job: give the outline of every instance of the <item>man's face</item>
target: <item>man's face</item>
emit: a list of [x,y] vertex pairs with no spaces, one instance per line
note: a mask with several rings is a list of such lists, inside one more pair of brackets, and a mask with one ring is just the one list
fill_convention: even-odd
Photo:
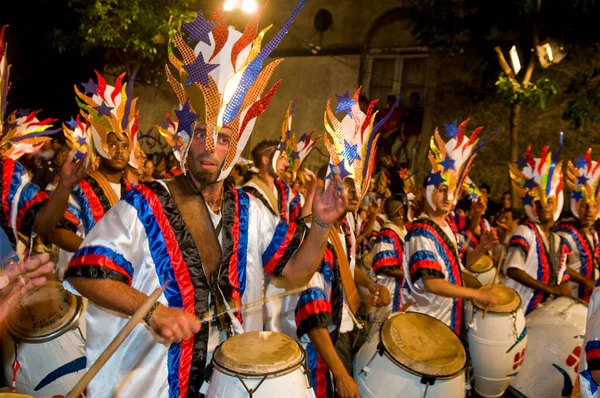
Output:
[[108,165],[112,169],[116,171],[123,171],[126,167],[130,156],[131,150],[130,142],[126,135],[119,137],[113,133],[108,133],[107,139],[108,153],[111,159],[103,159],[101,160],[104,165]]
[[432,201],[436,208],[441,210],[445,212],[449,212],[452,207],[452,203],[449,197],[449,190],[447,184],[442,184],[436,189],[434,189],[432,196]]
[[194,131],[194,135],[187,159],[187,164],[190,171],[196,180],[202,185],[207,185],[216,183],[227,156],[232,139],[232,132],[230,128],[224,126],[219,132],[215,146],[214,152],[208,152],[206,149],[206,125],[197,125]]
[[589,200],[581,199],[577,205],[577,209],[580,221],[583,226],[587,228],[591,227],[594,223],[596,219],[597,213],[597,203],[593,200]]
[[410,106],[414,108],[418,107],[419,105],[419,98],[416,96],[411,96],[409,99]]
[[54,159],[54,163],[59,166],[62,166],[66,160],[67,159],[68,151],[66,150],[59,150],[56,154]]
[[516,228],[518,221],[513,218],[512,212],[507,211],[502,213],[501,213],[497,220],[497,225],[501,230],[507,234],[510,234]]
[[486,189],[488,188],[480,188],[480,190],[484,197],[485,196],[487,198],[489,194],[488,190]]
[[346,178],[344,182],[347,193],[348,201],[346,208],[346,212],[355,212],[359,208],[360,202],[358,197],[358,193],[354,181],[350,178]]
[[535,208],[539,219],[542,224],[554,221],[553,210],[554,198],[550,197],[545,203],[539,200],[535,202]]

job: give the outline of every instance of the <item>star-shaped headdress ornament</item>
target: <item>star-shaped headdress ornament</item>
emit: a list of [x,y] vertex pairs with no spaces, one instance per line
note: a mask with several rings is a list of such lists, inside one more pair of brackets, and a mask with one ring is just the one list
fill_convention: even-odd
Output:
[[549,146],[545,146],[542,150],[540,158],[534,158],[531,154],[531,148],[529,145],[525,153],[525,166],[521,168],[514,164],[509,163],[509,171],[512,182],[517,192],[522,199],[524,207],[528,216],[531,221],[540,222],[534,204],[537,200],[547,203],[549,198],[553,198],[553,212],[554,220],[558,220],[563,207],[563,180],[562,163],[559,159],[563,143],[563,134],[561,131],[559,149],[554,157],[549,149]]
[[[328,99],[324,116],[325,128],[328,134],[323,136],[325,145],[330,155],[330,161],[328,171],[328,179],[333,171],[337,167],[341,179],[348,177],[353,179],[360,201],[368,190],[371,177],[375,163],[375,157],[378,134],[379,130],[391,115],[392,110],[374,126],[377,111],[374,112],[374,107],[378,100],[371,101],[366,114],[361,111],[358,101],[361,89],[359,88],[352,97],[352,101],[348,101],[348,95],[338,96],[338,110],[344,111],[346,114],[341,121],[335,116],[331,108],[330,99]],[[394,106],[398,105],[398,100]]]
[[[576,159],[574,164],[568,160],[565,178],[565,182],[572,192],[571,195],[571,211],[575,217],[580,218],[578,206],[581,201],[595,201],[598,209],[600,208],[600,156],[597,161],[591,160],[591,148],[589,148],[584,156]],[[600,209],[596,215],[596,218],[600,217]]]
[[93,146],[99,155],[106,159],[111,159],[107,142],[107,138],[110,133],[114,133],[120,138],[126,137],[130,142],[131,151],[129,162],[131,166],[137,168],[144,165],[137,165],[133,149],[136,145],[136,135],[138,131],[138,117],[139,113],[136,109],[137,98],[132,97],[133,75],[128,83],[123,83],[125,73],[118,76],[114,86],[108,85],[103,76],[96,72],[97,84],[91,79],[86,83],[82,83],[85,92],[81,92],[76,85],[75,90],[82,117],[91,125]]
[[161,125],[157,125],[157,128],[160,134],[164,137],[168,144],[172,149],[175,156],[178,161],[181,162],[181,158],[184,145],[183,139],[181,133],[178,132],[179,121],[176,116],[175,120],[172,120],[169,113],[167,113],[165,121]]
[[[179,121],[177,132],[181,134],[183,145],[180,162],[185,173],[185,159],[190,146],[196,124],[206,125],[206,138],[205,149],[210,152],[214,150],[218,135],[224,127],[230,128],[232,135],[228,153],[218,180],[225,179],[239,158],[251,134],[257,117],[265,111],[281,81],[276,82],[264,96],[263,94],[271,76],[283,59],[277,59],[263,67],[267,58],[281,41],[306,1],[301,0],[294,9],[280,31],[263,47],[262,43],[265,35],[272,25],[259,32],[258,26],[262,8],[250,21],[242,33],[229,26],[224,17],[223,9],[217,9],[209,22],[200,11],[195,21],[182,25],[170,45],[169,58],[170,64],[166,68],[167,78],[179,101],[181,109],[176,111]],[[182,29],[187,33],[187,41],[184,39]]]
[[469,119],[458,125],[456,121],[451,124],[444,125],[448,142],[444,141],[436,128],[434,134],[431,138],[430,144],[429,159],[432,166],[432,170],[428,177],[426,191],[426,197],[429,204],[434,210],[436,207],[432,198],[435,191],[441,185],[446,185],[448,188],[448,197],[454,206],[459,199],[461,191],[465,186],[466,181],[474,159],[478,150],[495,135],[497,131],[492,134],[479,144],[479,135],[484,127],[479,127],[474,130],[470,137],[466,136],[465,129]]
[[92,140],[92,133],[90,125],[87,121],[81,119],[79,114],[75,119],[71,119],[69,122],[63,123],[63,131],[65,136],[73,148],[77,150],[75,157],[76,161],[85,156],[86,153],[90,153],[92,157],[94,152],[90,149],[93,147]]

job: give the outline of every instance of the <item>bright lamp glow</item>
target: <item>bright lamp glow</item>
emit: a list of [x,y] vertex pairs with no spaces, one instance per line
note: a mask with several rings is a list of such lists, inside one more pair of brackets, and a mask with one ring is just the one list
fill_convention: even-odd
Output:
[[518,74],[521,68],[520,60],[517,51],[516,46],[513,45],[509,52],[513,69],[513,70],[516,76]]
[[257,0],[242,0],[241,8],[244,13],[251,14],[255,14],[258,9],[258,7]]
[[237,0],[225,0],[223,7],[224,11],[231,11],[237,8]]

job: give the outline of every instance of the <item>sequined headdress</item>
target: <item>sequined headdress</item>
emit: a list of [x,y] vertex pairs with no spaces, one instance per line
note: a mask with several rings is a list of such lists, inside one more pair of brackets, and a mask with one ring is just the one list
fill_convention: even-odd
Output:
[[337,119],[330,107],[330,99],[328,99],[324,116],[325,129],[330,136],[324,135],[324,143],[330,155],[330,161],[328,169],[328,179],[334,167],[338,167],[340,179],[353,178],[360,201],[368,191],[371,177],[374,166],[378,131],[391,115],[392,110],[374,126],[377,112],[373,112],[374,107],[378,100],[371,101],[366,114],[361,111],[359,104],[360,87],[351,98],[347,92],[343,95],[336,95],[338,102],[336,113],[343,111],[347,114],[341,121]]
[[298,141],[293,131],[292,133],[292,122],[295,115],[295,103],[290,101],[282,126],[282,131],[280,141],[273,156],[272,163],[273,169],[276,169],[276,165],[279,158],[282,153],[286,153],[289,161],[289,166],[295,181],[297,173],[300,168],[302,163],[311,152],[320,137],[312,138],[316,130],[303,134]]
[[[259,32],[258,25],[262,9],[250,21],[242,34],[229,26],[224,17],[222,9],[218,9],[209,22],[200,11],[195,21],[181,25],[187,33],[187,42],[178,31],[169,51],[169,61],[173,68],[166,67],[167,78],[179,101],[181,109],[175,112],[180,120],[176,134],[180,134],[184,144],[181,160],[182,169],[185,173],[185,161],[190,145],[196,123],[206,125],[206,139],[205,150],[214,151],[217,136],[222,128],[227,127],[232,131],[232,141],[218,180],[225,179],[239,158],[251,134],[256,118],[265,111],[279,85],[279,81],[263,96],[264,91],[273,72],[284,59],[277,59],[263,68],[266,59],[281,41],[305,2],[301,0],[281,29],[266,46],[261,49],[262,40],[271,25]],[[172,49],[176,49],[180,56],[176,56]],[[192,50],[191,43],[197,43]]]
[[514,187],[521,198],[526,212],[531,221],[540,222],[534,204],[538,200],[546,204],[549,198],[553,198],[553,212],[554,220],[558,220],[563,207],[563,182],[562,161],[558,161],[560,154],[560,149],[562,146],[562,132],[561,134],[561,144],[557,153],[553,158],[548,145],[542,149],[541,158],[533,158],[531,154],[531,147],[529,146],[525,153],[525,157],[520,159],[517,165],[509,163],[509,171]]
[[36,116],[41,111],[17,110],[7,117],[7,98],[10,87],[10,82],[9,78],[10,70],[6,57],[7,47],[5,43],[5,34],[7,26],[3,26],[0,32],[0,131],[0,146],[3,150],[3,156],[9,157],[15,160],[25,154],[29,154],[37,152],[44,144],[44,142],[53,139],[49,136],[60,131],[61,129],[51,129],[52,125],[57,119],[48,118],[40,121]]
[[[589,148],[584,156],[575,159],[575,164],[568,160],[565,182],[572,192],[571,195],[571,211],[575,217],[579,218],[578,209],[578,205],[581,200],[587,201],[588,200],[595,201],[598,209],[600,208],[600,156],[596,162],[591,159],[591,148]],[[596,216],[596,218],[600,217],[600,209]]]
[[181,134],[177,134],[179,123],[178,119],[172,120],[169,113],[167,113],[165,121],[159,126],[157,124],[157,128],[160,134],[164,137],[168,144],[172,149],[175,157],[181,164],[182,155],[182,151],[184,144]]
[[138,112],[136,108],[137,98],[132,98],[132,92],[133,78],[127,83],[123,83],[125,73],[118,76],[114,86],[108,85],[102,76],[96,71],[97,84],[90,78],[88,83],[83,83],[84,90],[83,94],[75,85],[75,90],[82,115],[90,124],[92,129],[93,145],[98,154],[105,159],[110,159],[107,138],[110,133],[114,133],[120,138],[126,137],[130,142],[131,151],[129,160],[129,164],[135,168],[139,168],[135,160],[134,151],[136,135],[138,130]]
[[457,126],[457,121],[451,124],[444,125],[446,133],[444,137],[450,139],[446,142],[442,139],[437,129],[431,138],[429,155],[429,159],[432,166],[432,170],[428,177],[426,189],[426,198],[430,206],[435,210],[436,208],[432,198],[435,191],[441,185],[447,185],[448,189],[448,198],[454,207],[460,198],[460,194],[469,172],[477,152],[485,143],[495,135],[495,132],[478,145],[478,136],[484,127],[479,127],[474,130],[470,137],[466,136],[465,129],[469,119],[467,119]]
[[[92,132],[89,123],[81,120],[80,115],[77,115],[77,117],[63,124],[63,131],[65,136],[73,148],[77,150],[75,157],[77,161],[86,155],[84,154],[90,153],[93,157],[92,145]],[[93,161],[93,158],[89,160]]]

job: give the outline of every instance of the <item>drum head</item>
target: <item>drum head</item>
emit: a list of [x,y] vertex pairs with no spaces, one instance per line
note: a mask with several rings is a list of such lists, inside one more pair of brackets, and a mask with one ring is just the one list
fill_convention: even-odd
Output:
[[483,254],[475,263],[470,266],[466,267],[468,270],[474,273],[481,273],[486,272],[493,268],[494,267],[494,263],[491,257],[487,255]]
[[304,352],[298,343],[291,338],[283,334],[275,332],[255,331],[234,336],[228,339],[215,350],[212,361],[214,367],[226,373],[254,377],[274,374],[281,375],[296,369],[303,362],[305,357]]
[[461,275],[462,280],[465,287],[473,288],[474,289],[478,289],[482,287],[482,285],[476,277],[468,273],[464,272]]
[[6,392],[0,392],[0,398],[34,398],[33,396],[29,395],[16,393]]
[[444,323],[428,315],[408,312],[394,315],[388,319],[381,329],[380,333],[381,341],[389,358],[404,368],[415,374],[439,378],[451,378],[463,371],[466,365],[466,352],[458,336]]
[[10,314],[7,321],[8,330],[15,340],[30,343],[42,343],[53,339],[73,328],[77,323],[83,309],[81,297],[73,295],[65,290],[59,282],[48,282],[39,288],[29,291],[19,304]]
[[[501,313],[508,313],[512,312],[521,306],[521,300],[519,294],[508,286],[496,284],[497,285],[493,285],[493,289],[499,297],[498,303],[489,305],[477,300],[472,300],[474,306],[481,310],[485,310],[487,306],[488,312]],[[492,289],[492,285],[486,285],[480,288],[486,291]]]

